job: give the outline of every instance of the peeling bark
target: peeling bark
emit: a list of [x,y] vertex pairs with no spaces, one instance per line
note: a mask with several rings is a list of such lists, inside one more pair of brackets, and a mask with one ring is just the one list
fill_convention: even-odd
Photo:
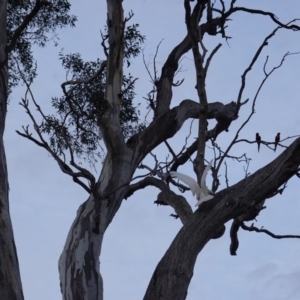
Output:
[[5,152],[3,141],[7,108],[8,86],[8,71],[6,46],[7,42],[6,27],[6,13],[7,1],[1,1],[0,4],[0,299],[19,300],[24,299],[22,289],[19,267],[12,226],[9,211],[9,194],[8,177]]
[[[120,206],[127,188],[127,183],[131,177],[131,167],[129,154],[125,154],[123,160],[116,164],[108,157],[105,162],[103,168],[102,173],[98,181],[100,186],[97,194],[91,194],[88,200],[83,203],[79,208],[75,219],[69,232],[64,249],[59,260],[59,269],[62,295],[63,293],[63,299],[95,299],[99,300],[103,299],[103,283],[99,268],[99,258],[104,234],[107,228]],[[117,191],[115,187],[121,187]],[[118,171],[122,168],[122,172]]]
[[99,259],[104,233],[120,206],[125,194],[133,172],[131,164],[132,158],[132,150],[128,149],[125,143],[119,121],[120,104],[121,94],[121,88],[123,77],[123,59],[124,45],[123,41],[124,25],[122,1],[118,0],[107,0],[107,23],[109,34],[109,54],[107,62],[107,73],[105,99],[106,103],[106,108],[99,118],[99,125],[107,150],[107,154],[101,174],[97,184],[97,189],[93,190],[88,200],[80,206],[75,220],[72,225],[62,254],[59,260],[59,269],[61,285],[61,291],[64,299],[95,299],[99,300],[103,299],[103,283],[99,268]]

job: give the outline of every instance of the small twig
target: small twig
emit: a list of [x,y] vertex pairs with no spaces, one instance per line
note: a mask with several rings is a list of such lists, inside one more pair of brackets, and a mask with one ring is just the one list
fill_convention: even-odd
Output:
[[149,64],[150,63],[146,63],[145,58],[144,50],[142,48],[142,52],[143,56],[142,54],[143,60],[143,62],[147,72],[150,78],[152,83],[155,83],[155,79],[153,78],[148,66]]
[[249,176],[249,172],[248,171],[251,159],[247,159],[246,162],[246,167],[244,166],[243,168],[245,172],[245,178]]
[[224,162],[225,168],[225,178],[226,186],[228,189],[229,186],[229,182],[228,177],[227,173],[228,174],[227,162],[226,161]]
[[220,42],[213,50],[210,54],[207,60],[205,65],[204,70],[205,77],[206,77],[209,66],[211,61],[213,57],[220,48],[222,45]]
[[157,82],[158,78],[157,77],[156,60],[158,54],[159,48],[162,42],[163,42],[163,38],[158,44],[156,48],[156,50],[153,60],[154,76],[154,82]]
[[278,194],[282,195],[282,194],[287,187],[287,182],[285,182],[282,188],[279,188],[274,192],[270,195],[269,195],[265,198],[267,199],[271,198]]
[[172,155],[174,160],[175,162],[177,158],[177,156],[170,145],[167,141],[164,141],[165,144]]
[[129,11],[128,17],[125,17],[124,22],[124,24],[128,22],[134,15],[133,11],[131,11],[133,10]]

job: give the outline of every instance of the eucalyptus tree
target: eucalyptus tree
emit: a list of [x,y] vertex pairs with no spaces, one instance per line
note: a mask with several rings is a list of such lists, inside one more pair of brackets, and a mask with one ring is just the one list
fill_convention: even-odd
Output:
[[0,103],[1,107],[0,112],[0,168],[1,172],[0,181],[0,218],[1,222],[0,231],[0,299],[24,299],[23,294],[18,261],[9,209],[9,186],[4,144],[3,139],[9,95],[13,87],[17,86],[21,79],[20,69],[22,72],[22,76],[28,80],[32,80],[36,74],[34,71],[34,60],[32,52],[32,45],[36,44],[44,47],[50,38],[56,40],[55,35],[56,27],[73,26],[77,18],[68,14],[70,7],[69,1],[61,0],[54,2],[37,0],[33,1],[28,0],[20,1],[9,0],[9,1],[4,0],[0,2]]
[[[88,192],[89,198],[79,206],[76,217],[70,229],[59,263],[61,290],[64,299],[103,299],[103,283],[99,267],[99,260],[104,234],[124,200],[140,189],[153,185],[160,190],[157,203],[173,207],[175,211],[174,217],[179,218],[183,224],[177,235],[155,269],[143,299],[185,299],[197,257],[205,245],[212,239],[220,238],[224,234],[226,221],[232,220],[230,253],[235,256],[238,246],[237,230],[241,227],[252,231],[242,222],[254,219],[264,207],[265,200],[280,192],[279,188],[295,175],[299,175],[300,153],[300,139],[296,139],[287,149],[272,162],[251,175],[247,174],[243,180],[218,192],[219,184],[218,172],[229,156],[230,150],[238,141],[239,134],[254,114],[257,95],[252,99],[243,99],[247,76],[271,38],[280,30],[300,30],[295,20],[285,25],[271,12],[236,6],[238,1],[221,1],[197,0],[191,8],[191,1],[185,0],[183,9],[187,33],[179,44],[175,46],[164,63],[159,76],[156,71],[152,77],[153,85],[146,98],[150,112],[153,116],[151,122],[140,123],[138,110],[133,101],[136,81],[134,77],[125,73],[124,68],[130,67],[130,60],[140,53],[144,38],[138,30],[138,25],[129,25],[133,15],[124,18],[122,0],[107,0],[107,26],[102,35],[104,58],[93,62],[84,62],[79,54],[61,55],[62,64],[72,78],[62,84],[63,95],[52,99],[53,106],[57,111],[57,115],[49,115],[44,112],[31,92],[30,81],[25,80],[31,99],[25,97],[21,103],[33,122],[34,134],[27,126],[19,134],[35,143],[53,156],[62,171]],[[222,37],[225,41],[230,38],[225,31],[231,18],[237,12],[270,18],[276,27],[265,39],[254,54],[253,58],[241,77],[241,86],[235,102],[226,103],[209,101],[206,89],[206,79],[210,63],[221,47],[219,43],[209,54],[205,47],[205,36]],[[176,183],[168,174],[194,157],[193,164],[199,185],[205,168],[205,147],[208,140],[214,145],[216,153],[212,169],[214,198],[205,202],[194,212],[184,197],[170,190],[170,183],[186,190],[184,185]],[[175,80],[182,57],[190,50],[194,59],[196,88],[198,96],[196,100],[185,99],[177,106],[171,108],[174,88],[182,83]],[[198,136],[194,142],[184,145],[183,150],[176,154],[167,141],[174,136],[188,119],[199,119]],[[146,156],[164,142],[170,151],[170,157],[164,162],[158,161],[147,176],[133,183],[134,175]],[[238,131],[227,149],[222,150],[214,143],[217,137],[228,130],[233,122],[239,118],[239,112],[249,101],[253,102],[251,112]],[[77,160],[83,159],[93,165],[99,158],[103,160],[100,176],[97,180],[92,173]],[[278,66],[267,72],[259,87],[258,92],[269,77],[282,65],[287,53]],[[39,124],[29,106],[31,100],[43,119]],[[207,129],[207,120],[216,120],[216,125],[211,129]],[[260,141],[272,149],[276,142]],[[255,143],[258,141],[242,140],[246,143]]]

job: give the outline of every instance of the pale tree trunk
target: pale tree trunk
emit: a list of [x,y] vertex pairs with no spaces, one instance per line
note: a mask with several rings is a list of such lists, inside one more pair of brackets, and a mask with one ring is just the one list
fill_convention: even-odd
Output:
[[6,26],[6,15],[7,1],[1,1],[0,4],[0,299],[7,300],[24,299],[23,294],[18,261],[13,232],[9,211],[9,200],[8,193],[9,193],[7,169],[5,152],[3,140],[7,107],[8,87],[8,69],[6,47],[7,43]]
[[[131,170],[130,155],[125,155],[123,160],[115,163],[108,157],[106,158],[99,181],[100,187],[97,194],[92,194],[87,201],[82,204],[78,209],[76,218],[72,225],[62,254],[59,260],[59,269],[62,295],[64,299],[87,299],[95,299],[99,300],[103,299],[103,284],[101,275],[99,269],[99,259],[103,237],[108,226],[120,206],[127,188],[127,183],[131,177]],[[115,187],[119,187],[124,186],[115,191]]]
[[119,121],[121,87],[123,78],[123,54],[124,50],[123,37],[124,23],[122,1],[118,0],[108,0],[107,3],[108,18],[107,23],[109,34],[109,54],[107,64],[107,72],[105,100],[105,109],[103,113],[100,117],[99,125],[107,150],[107,156],[104,163],[100,177],[97,184],[97,189],[93,191],[88,200],[80,206],[75,220],[71,228],[62,254],[59,260],[59,269],[62,295],[64,300],[71,299],[92,299],[103,300],[103,284],[101,275],[99,269],[99,258],[103,237],[106,229],[120,206],[123,199],[132,175],[132,150],[128,149],[125,143]]

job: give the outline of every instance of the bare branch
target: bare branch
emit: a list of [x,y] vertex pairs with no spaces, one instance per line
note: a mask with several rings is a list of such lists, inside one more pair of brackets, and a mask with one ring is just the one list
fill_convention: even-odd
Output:
[[70,85],[74,85],[85,84],[97,78],[104,70],[107,66],[107,62],[106,60],[102,62],[99,69],[94,75],[89,78],[84,79],[74,80],[67,81],[61,84],[61,87],[65,95],[65,96],[69,96],[70,92],[76,87],[74,87],[69,91],[67,93],[66,89],[66,86]]
[[[178,44],[171,52],[169,56],[162,69],[162,72],[159,81],[157,85],[157,103],[156,116],[166,112],[169,108],[172,96],[172,88],[171,90],[174,75],[178,67],[178,62],[181,56],[185,53],[190,50],[192,45],[190,41],[189,36],[186,36],[181,43]],[[231,1],[230,9],[226,12],[222,11],[222,16],[213,19],[209,21],[198,26],[198,29],[201,33],[201,37],[199,34],[199,39],[201,39],[205,33],[216,34],[218,33],[214,33],[215,28],[220,27],[221,31],[220,32],[224,38],[228,39],[225,34],[225,27],[224,25],[230,16],[232,14],[238,11],[242,11],[250,13],[259,14],[270,16],[273,21],[281,27],[286,29],[299,30],[299,26],[295,25],[287,25],[296,20],[291,21],[286,25],[277,20],[274,14],[257,10],[248,9],[246,8],[234,7],[235,1]],[[241,99],[238,102],[238,109],[241,105]],[[197,14],[195,5],[194,14],[195,16]],[[198,21],[201,14],[198,13]],[[223,10],[226,8],[224,4]],[[205,6],[203,4],[203,9]],[[193,19],[197,20],[196,18]]]
[[45,145],[34,138],[33,139],[32,134],[29,134],[28,130],[28,126],[27,124],[26,129],[23,125],[22,127],[25,133],[25,134],[20,132],[17,130],[16,129],[16,133],[23,137],[27,138],[36,144],[40,147],[47,149]]
[[130,197],[137,191],[141,189],[143,189],[149,186],[154,186],[161,190],[161,191],[165,191],[169,189],[167,185],[161,180],[151,177],[145,177],[145,178],[137,182],[132,184],[129,186],[125,196],[124,195],[124,199],[128,199]]
[[248,226],[243,223],[241,223],[241,228],[247,231],[254,231],[260,233],[265,233],[273,238],[277,239],[294,238],[300,238],[300,235],[277,235],[269,231],[270,230],[263,229],[263,227],[260,229],[254,226],[254,224],[253,224],[250,226]]
[[251,70],[253,66],[257,60],[262,51],[264,47],[268,45],[268,40],[271,39],[280,28],[281,27],[278,27],[274,30],[266,37],[261,45],[256,52],[251,62],[242,75],[241,80],[241,86],[238,95],[237,100],[237,104],[239,108],[241,105],[241,103],[242,95],[246,85],[246,77],[247,75]]
[[[288,51],[283,57],[280,62],[277,66],[273,67],[271,71],[267,73],[266,71],[265,76],[265,78],[264,78],[259,86],[252,103],[252,108],[250,113],[248,117],[242,124],[239,129],[238,129],[234,138],[224,153],[219,162],[217,168],[217,174],[219,170],[223,161],[228,154],[230,150],[236,142],[240,132],[250,120],[255,112],[255,105],[260,91],[267,80],[274,71],[281,67],[284,61],[287,56],[291,55]],[[274,35],[278,28],[277,28],[265,39],[265,43],[268,38],[269,38]],[[258,51],[257,51],[255,55],[255,60],[257,59]],[[250,65],[252,65],[254,60],[253,59]],[[247,72],[245,71],[243,75],[244,76]],[[255,143],[253,142],[252,142],[246,141],[250,143]],[[265,144],[267,143],[263,142],[261,143],[267,145]],[[272,142],[273,145],[276,142]],[[249,69],[250,71],[249,67],[248,66],[247,70]],[[265,69],[265,65],[264,63],[264,67]],[[216,187],[216,183],[214,186]]]
[[150,78],[152,83],[154,84],[155,82],[155,77],[153,77],[150,71],[148,66],[149,64],[150,63],[146,63],[144,51],[143,49],[142,52],[143,62],[147,72]]
[[[39,126],[29,108],[29,101],[27,98],[27,94],[29,93],[34,104],[38,111],[46,122],[49,122],[46,116],[43,112],[39,105],[38,105],[32,92],[30,86],[31,83],[28,83],[19,66],[18,61],[16,63],[22,79],[27,88],[25,96],[19,104],[24,107],[25,111],[29,116],[34,126],[34,128],[39,137],[40,141],[32,137],[32,135],[29,131],[29,127],[27,125],[26,129],[23,125],[24,134],[18,131],[16,131],[18,134],[32,141],[39,146],[45,148],[56,161],[63,173],[67,174],[72,177],[74,182],[75,182],[85,189],[89,193],[91,193],[95,186],[95,179],[93,175],[87,170],[78,166],[74,160],[72,149],[66,138],[65,139],[69,147],[71,158],[71,165],[72,165],[81,171],[76,173],[59,157],[60,154],[65,155],[62,153],[57,153],[57,151],[54,151],[45,140],[40,130],[40,126]],[[81,177],[87,179],[90,183],[91,189],[78,178]]]
[[221,48],[222,44],[219,43],[213,50],[210,54],[206,62],[204,69],[204,76],[206,77],[209,66],[211,61],[213,57],[220,48]]
[[[209,119],[215,118],[218,122],[214,128],[206,132],[206,136],[205,139],[206,141],[210,139],[216,139],[218,135],[222,132],[227,130],[231,122],[237,118],[236,113],[236,104],[233,102],[225,105],[219,102],[213,103],[208,103],[208,113],[207,115]],[[177,157],[176,161],[174,163],[171,168],[172,171],[177,171],[178,166],[182,165],[188,161],[193,154],[197,151],[198,140],[195,140],[192,145],[187,148],[185,152],[181,152]],[[194,111],[193,118],[198,118],[199,106],[198,108],[194,107]],[[185,102],[183,101],[180,106]]]
[[[269,149],[273,150],[275,149],[272,147],[270,146],[275,145],[275,141],[269,142],[265,140],[261,140],[261,144],[262,144],[268,147]],[[243,142],[250,144],[255,144],[258,142],[254,141],[256,140],[250,141],[246,139],[239,139],[235,141],[235,144]],[[292,136],[282,139],[281,138],[281,142],[294,138],[299,137],[300,135],[294,135],[296,136]],[[283,143],[278,143],[278,146],[280,146],[284,148],[286,148],[288,147],[282,144]]]
[[176,159],[174,163],[171,168],[171,171],[176,171],[179,166],[185,164],[188,159],[190,159],[190,158],[197,149],[197,148],[198,140],[194,141],[192,145],[188,147],[184,153],[183,153],[178,157]]
[[290,22],[287,24],[285,24],[279,21],[279,19],[273,13],[260,10],[246,8],[244,7],[233,7],[235,8],[231,8],[226,14],[230,13],[230,14],[237,11],[242,11],[247,12],[253,14],[258,14],[268,16],[280,27],[287,29],[290,29],[295,31],[299,31],[300,29],[300,27],[294,24],[290,25],[287,25],[300,19],[295,19]]
[[28,139],[32,141],[39,146],[45,148],[52,156],[57,162],[62,172],[72,177],[74,182],[75,182],[85,189],[89,194],[93,191],[77,177],[85,177],[86,179],[86,176],[82,176],[83,173],[77,173],[73,172],[71,168],[65,163],[52,151],[51,150],[48,145],[43,142],[42,143],[37,140],[31,136],[25,128],[23,127],[25,134],[20,132],[16,130],[16,131],[19,135]]
[[172,192],[166,184],[166,183],[161,180],[151,177],[146,177],[140,181],[129,186],[126,194],[125,199],[129,197],[135,192],[148,186],[154,186],[162,191],[158,196],[158,203],[162,202],[167,204],[174,208],[176,213],[180,218],[184,225],[191,217],[193,213],[191,208],[185,198]]
[[154,76],[154,83],[156,84],[158,79],[157,75],[156,60],[158,54],[159,48],[163,40],[161,40],[158,44],[156,48],[156,50],[153,60]]
[[134,15],[133,11],[131,11],[133,10],[129,11],[128,17],[124,18],[124,26],[126,22],[127,23],[130,19],[131,20]]
[[228,170],[226,161],[224,162],[225,166],[225,178],[226,186],[228,189],[229,185],[228,174]]
[[164,141],[164,142],[167,147],[169,151],[172,155],[174,160],[176,161],[177,157],[177,156],[167,141]]

